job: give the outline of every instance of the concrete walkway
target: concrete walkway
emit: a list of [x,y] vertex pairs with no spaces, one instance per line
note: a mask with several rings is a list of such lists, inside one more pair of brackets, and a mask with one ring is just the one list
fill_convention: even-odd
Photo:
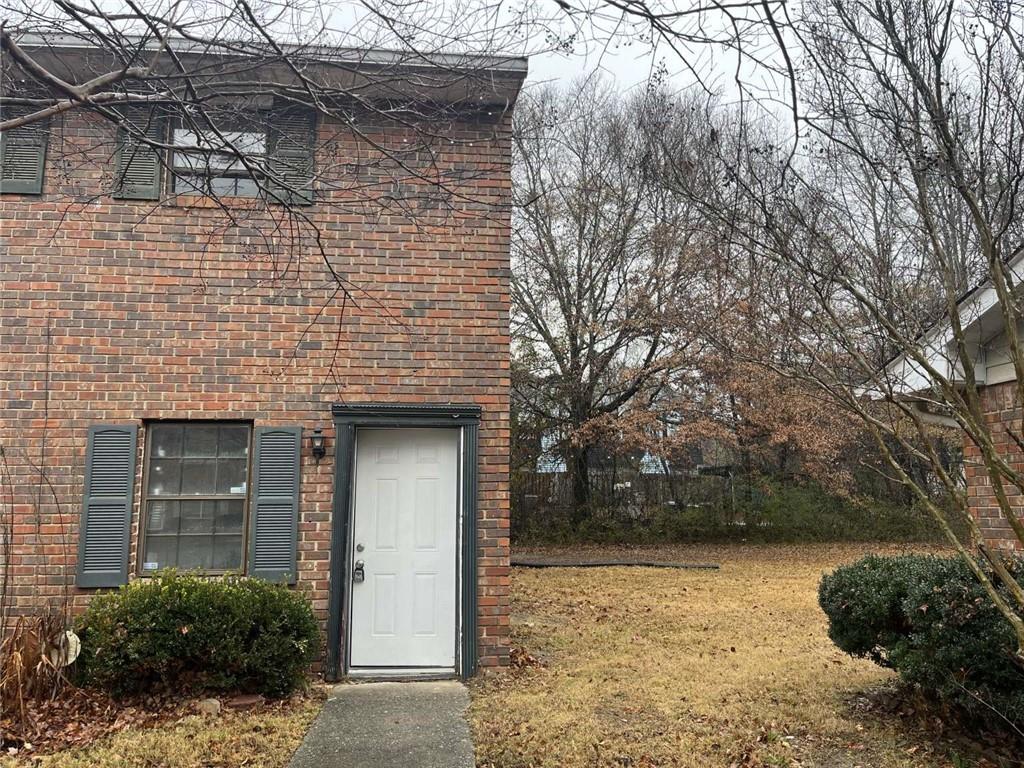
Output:
[[363,683],[336,686],[290,763],[290,768],[474,768],[474,755],[471,735],[465,715],[469,702],[467,689],[458,681]]

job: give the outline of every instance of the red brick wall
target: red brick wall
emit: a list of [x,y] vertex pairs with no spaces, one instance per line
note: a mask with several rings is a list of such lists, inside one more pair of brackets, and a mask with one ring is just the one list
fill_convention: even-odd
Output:
[[[965,465],[970,507],[986,541],[1003,549],[1022,549],[1021,544],[1013,533],[1008,522],[999,510],[988,474],[980,459],[980,450],[969,440],[965,440]],[[1004,456],[1011,457],[1018,470],[1024,469],[1024,454],[1008,432],[1007,427],[1017,436],[1021,435],[1022,414],[1021,405],[1018,399],[1016,382],[1008,382],[981,388],[981,397],[983,410],[995,444]],[[1024,495],[1012,495],[1012,488],[1007,488],[1013,507],[1024,512]]]
[[[333,456],[330,403],[363,401],[476,403],[481,406],[479,528],[481,665],[496,666],[508,661],[509,221],[508,116],[471,118],[435,128],[436,162],[425,164],[423,151],[408,153],[405,160],[460,186],[448,205],[421,207],[413,217],[380,205],[379,193],[400,197],[417,184],[396,181],[363,140],[321,125],[318,161],[332,190],[306,211],[323,234],[323,251],[313,245],[308,226],[297,244],[290,225],[274,230],[281,210],[240,199],[230,215],[194,199],[135,203],[109,197],[113,132],[107,124],[79,114],[53,124],[43,196],[0,195],[0,440],[10,481],[0,492],[0,503],[12,503],[16,518],[13,561],[15,605],[20,610],[59,597],[65,585],[73,584],[87,426],[99,423],[143,423],[148,419],[249,419],[257,425],[298,425],[326,430],[328,457],[317,465],[303,442],[298,587],[310,596],[322,620],[327,614]],[[408,151],[416,134],[367,125],[371,139]],[[142,429],[135,493],[135,528],[138,524],[145,433]],[[353,296],[343,299],[323,260],[344,277]],[[74,603],[80,609],[89,593],[74,591]],[[130,567],[136,572],[136,534]]]

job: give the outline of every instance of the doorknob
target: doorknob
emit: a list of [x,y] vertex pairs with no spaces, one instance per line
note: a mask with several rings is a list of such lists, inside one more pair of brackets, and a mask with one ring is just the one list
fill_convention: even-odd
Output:
[[364,563],[361,559],[354,562],[353,579],[353,583],[359,583],[363,582],[365,578],[364,567]]

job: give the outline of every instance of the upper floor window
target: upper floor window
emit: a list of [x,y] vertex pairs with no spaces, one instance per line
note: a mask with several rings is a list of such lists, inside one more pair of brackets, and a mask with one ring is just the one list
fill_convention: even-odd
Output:
[[[114,161],[114,197],[131,200],[160,200],[167,188],[179,195],[202,195],[220,198],[266,198],[269,202],[307,205],[313,202],[315,113],[295,106],[258,112],[212,113],[187,123],[170,106],[130,104],[116,107],[120,117]],[[41,195],[50,123],[44,120],[0,131],[0,194]],[[169,143],[176,148],[168,154],[163,148]],[[200,127],[212,119],[212,127]],[[11,110],[5,117],[19,114]]]
[[[159,200],[166,189],[178,194],[194,194],[221,197],[265,197],[272,203],[309,204],[313,202],[315,131],[315,112],[295,106],[261,111],[211,112],[186,123],[172,106],[125,105],[115,108],[120,116],[113,167],[114,175],[113,196],[124,199]],[[0,193],[38,194],[42,193],[50,124],[45,119],[0,132]],[[175,148],[170,153],[165,150],[168,143]]]
[[176,150],[173,154],[173,187],[175,192],[204,194],[216,196],[233,196],[256,197],[261,193],[259,179],[265,178],[267,155],[267,130],[253,130],[252,126],[236,129],[224,125],[215,130],[200,130],[190,127],[174,127],[172,137]]
[[[126,179],[134,185],[123,196],[158,200],[164,187],[177,194],[222,197],[264,197],[273,203],[310,204],[313,200],[315,133],[315,113],[307,109],[289,106],[265,110],[230,110],[223,107],[188,117],[160,108],[125,114],[127,123],[123,124],[119,167],[127,168]],[[137,139],[144,134],[174,147],[167,155],[149,143]]]

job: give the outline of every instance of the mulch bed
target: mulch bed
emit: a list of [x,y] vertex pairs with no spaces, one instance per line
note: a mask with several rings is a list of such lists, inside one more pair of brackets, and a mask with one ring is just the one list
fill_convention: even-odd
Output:
[[101,692],[77,688],[65,688],[53,700],[25,701],[25,723],[9,716],[0,721],[3,737],[3,749],[9,754],[39,754],[57,751],[87,744],[106,735],[134,727],[149,727],[193,713],[195,709],[192,701],[183,701],[180,697],[152,696],[132,700],[118,701]]
[[[179,694],[154,694],[118,700],[98,691],[67,686],[53,700],[25,701],[25,724],[5,714],[0,720],[0,735],[4,754],[25,756],[55,752],[86,745],[105,736],[128,729],[149,728],[177,721],[199,712],[198,703],[204,697],[184,697]],[[260,697],[229,697],[220,700],[228,708],[251,710],[270,706]],[[238,706],[232,707],[237,698]]]

